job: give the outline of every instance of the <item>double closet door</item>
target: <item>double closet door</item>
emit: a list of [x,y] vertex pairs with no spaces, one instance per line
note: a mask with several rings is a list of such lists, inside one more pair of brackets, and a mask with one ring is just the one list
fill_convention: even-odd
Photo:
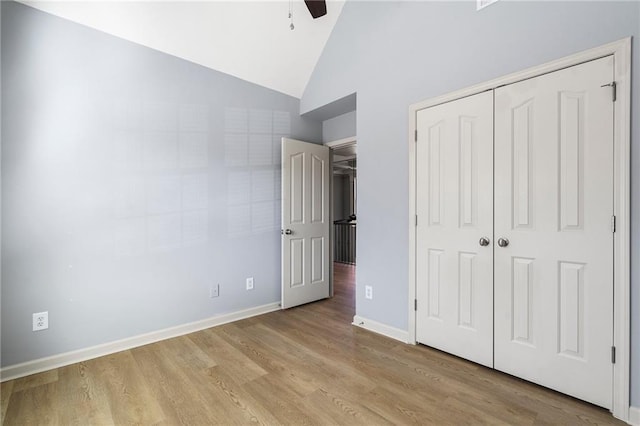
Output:
[[605,86],[613,81],[613,57],[607,57],[429,108],[417,112],[416,207],[419,221],[416,228],[417,278],[416,338],[419,342],[610,409],[612,402],[613,282],[613,106],[610,89]]

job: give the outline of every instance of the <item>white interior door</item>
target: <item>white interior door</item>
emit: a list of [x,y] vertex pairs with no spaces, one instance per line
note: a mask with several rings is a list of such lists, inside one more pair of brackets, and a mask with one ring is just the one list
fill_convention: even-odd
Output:
[[613,56],[600,59],[497,89],[495,95],[495,237],[508,240],[508,246],[495,246],[495,368],[610,409],[612,402],[613,282],[613,236],[612,232],[613,194],[613,105],[610,87],[600,87],[613,81]]
[[325,146],[284,138],[282,142],[282,290],[281,305],[283,309],[329,297],[330,267],[330,238],[329,188],[331,175],[329,167],[329,148]]
[[418,217],[417,236],[417,288],[416,337],[417,341],[487,366],[493,366],[493,250],[491,245],[493,224],[492,204],[493,182],[493,92],[486,92],[423,110],[417,112],[417,160],[416,205]]

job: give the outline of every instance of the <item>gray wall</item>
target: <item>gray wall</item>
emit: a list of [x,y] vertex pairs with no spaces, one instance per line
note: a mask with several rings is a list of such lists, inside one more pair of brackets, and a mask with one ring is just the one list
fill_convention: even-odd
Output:
[[350,210],[350,193],[349,184],[350,180],[348,175],[333,175],[333,209],[334,213],[333,220],[347,219],[352,212]]
[[331,142],[350,137],[356,136],[356,111],[352,111],[323,121],[322,126],[322,133],[323,142]]
[[[2,148],[1,150],[2,142],[2,120],[0,119],[0,309],[2,302],[2,264],[1,260],[2,256],[2,225],[1,227],[2,219],[2,199],[1,195],[2,191]],[[2,8],[0,4],[0,82],[2,81],[2,57],[1,53],[2,37]],[[0,83],[0,117],[2,116],[2,86]],[[0,366],[2,365],[1,342],[1,334],[0,336]],[[0,313],[1,316],[1,310]]]
[[[299,100],[11,2],[2,2],[2,342],[2,365],[5,366],[207,318],[218,314],[280,301],[280,137],[285,136],[321,142],[321,123],[299,118]],[[32,333],[32,312],[49,311],[50,329]],[[209,299],[209,287],[220,283],[220,297]],[[244,278],[255,277],[255,290],[246,292]]]
[[[640,4],[636,2],[525,2],[501,1],[476,13],[475,2],[347,2],[318,63],[301,101],[301,112],[309,112],[357,91],[358,179],[358,283],[356,303],[357,314],[405,330],[408,325],[408,108],[410,104],[626,37],[640,35]],[[638,254],[640,247],[640,131],[637,111],[632,114],[632,258],[632,372],[632,403],[640,407],[640,265]],[[636,38],[633,49],[633,108],[640,104],[640,50]],[[372,301],[364,298],[364,285],[372,285],[376,296]],[[380,164],[385,164],[385,174],[379,172]]]

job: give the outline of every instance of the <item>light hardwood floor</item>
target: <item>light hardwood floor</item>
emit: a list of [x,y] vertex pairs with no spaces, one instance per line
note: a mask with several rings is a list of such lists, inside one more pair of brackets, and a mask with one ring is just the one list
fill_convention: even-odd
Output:
[[407,345],[349,325],[354,313],[354,267],[336,264],[335,298],[241,321],[4,383],[1,388],[2,420],[5,425],[51,424],[66,425],[188,424],[195,425],[222,424],[341,424],[346,425],[413,424],[616,424],[615,419],[604,410],[557,393],[423,346]]

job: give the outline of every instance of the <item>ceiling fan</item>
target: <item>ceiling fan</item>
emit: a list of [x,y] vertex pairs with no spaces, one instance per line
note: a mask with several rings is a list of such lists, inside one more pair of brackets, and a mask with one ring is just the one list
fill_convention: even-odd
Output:
[[305,3],[312,17],[316,19],[323,16],[327,14],[326,1],[324,0],[304,0]]
[[[305,3],[313,19],[316,19],[323,16],[327,14],[326,1],[324,0],[304,0]],[[292,0],[289,0],[289,12],[288,17],[290,21],[289,28],[293,31],[295,27],[293,21],[293,16],[291,7],[292,5]]]

